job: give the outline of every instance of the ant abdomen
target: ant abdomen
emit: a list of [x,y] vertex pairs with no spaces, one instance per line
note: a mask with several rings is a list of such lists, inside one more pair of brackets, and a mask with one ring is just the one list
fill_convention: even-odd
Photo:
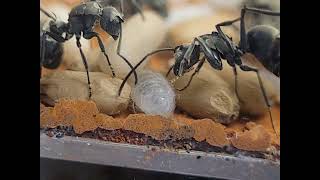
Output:
[[[249,52],[253,54],[261,61],[263,65],[267,67],[271,65],[269,64],[275,60],[273,59],[277,59],[279,57],[273,57],[273,55],[277,55],[279,54],[280,55],[280,53],[274,53],[276,51],[280,51],[280,47],[275,44],[281,44],[279,43],[280,39],[276,37],[278,37],[279,36],[280,32],[279,30],[271,26],[265,25],[259,25],[250,29],[247,34],[248,49],[248,53]],[[271,52],[273,52],[272,55],[271,56]],[[280,56],[279,58],[280,61]]]

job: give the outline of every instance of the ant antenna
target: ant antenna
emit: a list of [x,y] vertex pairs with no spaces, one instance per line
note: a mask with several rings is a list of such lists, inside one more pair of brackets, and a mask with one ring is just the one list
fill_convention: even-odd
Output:
[[54,17],[41,7],[40,8],[41,13],[42,12],[47,16],[55,21],[56,21],[57,18],[56,15],[52,12],[54,15]]
[[[143,59],[139,61],[139,63],[134,66],[124,79],[118,91],[118,96],[120,96],[123,88],[128,79],[132,73],[136,71],[136,70],[147,58],[148,57],[154,54],[164,51],[169,51],[176,52],[174,51],[178,48],[177,47],[175,48],[165,48],[156,50],[149,53],[142,58]],[[137,84],[137,83],[138,82],[134,83]]]
[[52,13],[54,16],[56,21],[57,17],[56,14],[53,12]]

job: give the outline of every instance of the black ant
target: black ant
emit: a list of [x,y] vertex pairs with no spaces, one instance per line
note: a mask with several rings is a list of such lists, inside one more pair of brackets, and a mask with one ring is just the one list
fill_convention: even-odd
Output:
[[[70,39],[75,35],[76,37],[76,44],[79,49],[87,74],[88,87],[89,91],[89,100],[91,97],[91,86],[88,69],[87,60],[82,50],[80,40],[81,37],[88,39],[97,38],[101,51],[104,55],[112,72],[112,76],[115,77],[115,74],[107,54],[106,54],[104,45],[98,33],[93,31],[94,25],[97,23],[99,23],[102,29],[112,36],[115,41],[119,38],[117,49],[117,53],[132,69],[133,67],[129,61],[125,57],[120,54],[120,50],[122,38],[122,24],[124,21],[122,18],[123,0],[121,0],[120,8],[121,14],[115,8],[111,6],[103,7],[99,3],[95,1],[85,2],[80,4],[76,6],[70,11],[69,16],[68,22],[57,21],[57,18],[52,16],[47,12],[41,8],[39,9],[52,19],[49,23],[49,30],[43,32],[42,39],[43,44],[41,51],[41,55],[45,54],[45,39],[49,36],[59,43],[62,43]],[[136,80],[137,83],[137,76],[134,72]],[[41,56],[41,60],[45,58],[44,56]],[[43,63],[43,60],[39,61]]]
[[[237,66],[243,71],[252,71],[256,73],[258,78],[259,83],[264,99],[266,103],[274,131],[277,134],[274,127],[273,122],[271,111],[271,107],[267,98],[266,92],[261,79],[259,71],[257,68],[251,67],[243,64],[241,58],[245,51],[247,46],[246,36],[244,28],[244,22],[243,20],[245,11],[249,11],[276,16],[280,16],[280,13],[276,12],[250,8],[244,7],[242,10],[241,17],[231,21],[227,21],[220,23],[216,25],[217,32],[215,31],[210,34],[206,34],[195,38],[191,44],[184,45],[180,45],[174,48],[166,48],[157,50],[150,53],[145,56],[128,74],[125,78],[121,85],[119,89],[118,94],[120,96],[123,87],[126,82],[130,76],[137,68],[141,64],[146,60],[148,56],[164,51],[174,51],[175,62],[173,66],[168,71],[167,75],[173,70],[174,75],[180,77],[184,75],[184,73],[189,72],[196,63],[197,65],[187,84],[184,88],[177,90],[182,91],[187,88],[190,84],[195,74],[199,72],[205,60],[209,63],[211,67],[217,70],[222,70],[222,59],[225,59],[232,68],[235,76],[235,88],[236,94],[240,100],[237,90]],[[241,22],[241,37],[240,48],[233,42],[231,38],[224,34],[220,27],[224,26],[228,26],[240,20]],[[205,55],[200,59],[200,54]]]

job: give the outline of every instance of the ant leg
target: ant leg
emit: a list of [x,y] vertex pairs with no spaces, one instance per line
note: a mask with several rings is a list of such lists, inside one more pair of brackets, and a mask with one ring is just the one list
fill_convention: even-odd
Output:
[[123,0],[120,0],[120,12],[123,16],[124,14],[123,13],[124,5]]
[[229,21],[227,21],[220,23],[215,26],[219,34],[222,35],[223,38],[227,43],[229,47],[229,48],[233,50],[230,40],[227,38],[226,34],[222,31],[221,26],[229,26],[234,24],[232,23],[234,23],[241,20],[241,18],[239,18]]
[[247,34],[246,35],[245,23],[244,19],[245,15],[247,9],[245,5],[243,9],[242,7],[241,13],[240,28],[240,49],[244,50],[245,52],[248,49]]
[[94,32],[86,32],[88,33],[84,33],[83,36],[83,37],[87,39],[92,39],[90,38],[96,37],[98,41],[98,43],[102,53],[103,53],[107,60],[109,66],[112,73],[112,77],[115,77],[115,73],[110,61],[107,54],[106,53],[104,45],[98,33]]
[[53,20],[56,21],[56,17],[54,17],[48,12],[41,7],[40,6],[40,11]]
[[[183,58],[180,62],[179,65],[178,76],[181,77],[183,75],[184,71],[184,65],[187,64],[185,63],[190,64],[190,60],[193,50],[194,52],[195,44],[195,40],[193,40],[191,44],[190,44],[188,48],[184,54]],[[169,69],[169,71],[172,71],[170,69]],[[176,65],[172,65],[174,66]],[[171,67],[173,68],[175,67]],[[169,73],[171,72],[169,72],[167,72]]]
[[190,60],[193,50],[194,52],[195,44],[196,40],[194,39],[186,51],[183,58],[183,61],[187,61],[188,63],[189,64],[190,64]]
[[172,65],[166,74],[166,77],[168,77],[168,76],[174,67],[174,65]]
[[244,6],[243,9],[245,11],[251,12],[254,13],[267,15],[274,16],[280,16],[280,12],[276,12],[269,10],[262,9],[249,7]]
[[137,1],[138,0],[131,0],[131,1],[133,5],[141,16],[143,21],[145,20],[145,17],[142,11],[142,7],[141,6]]
[[132,109],[134,114],[137,114],[135,107],[135,103],[136,102],[132,101]]
[[233,68],[234,75],[235,79],[234,78],[235,82],[235,93],[240,103],[241,102],[245,102],[240,98],[238,90],[238,75],[236,66],[235,65],[231,68]]
[[268,100],[265,89],[262,82],[259,70],[255,68],[250,67],[245,65],[239,65],[240,69],[244,71],[252,71],[256,72],[258,79],[261,90],[266,104],[267,105],[270,118],[272,126],[273,129],[276,135],[277,136],[278,136],[277,132],[276,132],[272,116],[271,110],[271,106]]
[[241,10],[240,25],[240,49],[244,50],[245,52],[248,48],[247,43],[247,36],[245,27],[245,23],[244,19],[245,15],[245,10],[246,6],[243,6],[245,7]]
[[176,48],[165,48],[157,50],[156,50],[150,53],[149,53],[142,58],[143,59],[139,61],[127,75],[124,79],[118,91],[118,96],[120,96],[125,83],[126,83],[126,82],[132,73],[135,72],[135,71],[147,58],[148,57],[154,54],[164,51],[173,51],[174,53],[175,49]]
[[229,26],[234,25],[234,23],[241,20],[241,18],[239,18],[229,21],[225,21],[220,23],[216,25],[216,30],[217,28],[218,32],[224,35],[226,35],[222,32],[221,27],[222,26]]
[[196,73],[197,74],[199,72],[204,63],[205,59],[204,56],[200,61],[198,65],[193,73],[190,78],[187,84],[184,88],[180,89],[176,89],[179,91],[182,91],[186,89],[191,83],[192,80]]
[[62,43],[63,43],[67,40],[59,35],[53,33],[49,31],[46,31],[43,33],[48,35],[56,41]]
[[212,67],[217,70],[222,70],[222,68],[223,68],[221,59],[219,55],[215,50],[211,50],[206,44],[204,39],[200,37],[197,37],[196,40],[199,44],[201,48],[201,49],[205,56],[207,60],[211,66]]
[[44,32],[41,38],[41,42],[40,55],[40,80],[42,76],[42,65],[44,61],[45,57],[46,46],[46,42],[47,34]]
[[83,63],[85,67],[87,75],[88,86],[89,92],[89,98],[90,100],[92,95],[91,88],[91,84],[89,74],[87,61],[85,56],[82,50],[80,41],[80,37],[78,34],[76,37],[76,43],[78,48],[79,48]]
[[[131,63],[122,55],[120,53],[122,38],[122,25],[120,22],[120,31],[118,44],[117,49],[117,55],[121,57],[128,65],[131,69],[132,71],[133,69],[133,67]],[[134,69],[135,83],[136,85],[138,80],[136,71]]]

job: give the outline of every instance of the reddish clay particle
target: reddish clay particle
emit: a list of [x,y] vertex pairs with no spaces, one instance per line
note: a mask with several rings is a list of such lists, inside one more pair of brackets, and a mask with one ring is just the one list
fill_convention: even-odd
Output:
[[269,133],[260,125],[255,125],[251,123],[247,123],[247,127],[251,128],[249,130],[239,134],[232,138],[231,141],[232,145],[239,149],[250,151],[267,151],[267,150],[271,145],[271,137]]
[[[72,126],[77,134],[93,131],[99,128],[107,130],[117,130],[121,129],[147,135],[157,140],[176,139],[176,140],[193,138],[197,141],[204,141],[213,146],[222,147],[231,143],[234,146],[239,149],[253,151],[265,151],[274,142],[268,127],[267,129],[262,125],[257,125],[253,123],[236,122],[226,127],[209,119],[195,120],[185,115],[175,114],[174,119],[166,119],[159,116],[150,116],[143,114],[131,114],[127,117],[121,116],[115,118],[99,112],[94,102],[90,101],[70,100],[62,99],[52,108],[40,104],[40,127],[45,128],[47,127],[52,128],[56,127],[60,125],[67,126]],[[122,142],[125,139],[120,139],[116,141]],[[266,120],[257,120],[265,123]],[[250,129],[244,132],[242,131],[246,129]]]

